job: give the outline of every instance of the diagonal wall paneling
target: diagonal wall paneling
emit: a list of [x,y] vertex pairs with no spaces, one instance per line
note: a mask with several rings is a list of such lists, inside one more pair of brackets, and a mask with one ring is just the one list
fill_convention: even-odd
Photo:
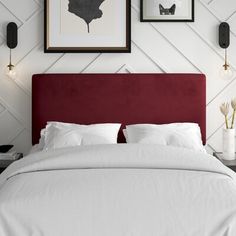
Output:
[[[229,58],[233,68],[236,69],[236,0],[230,0],[216,0],[195,0],[195,11],[196,19],[194,23],[139,23],[140,5],[139,0],[132,0],[132,54],[43,54],[43,0],[0,0],[0,106],[0,143],[14,143],[16,151],[27,153],[31,146],[31,76],[35,73],[71,72],[78,73],[130,73],[139,72],[149,73],[192,72],[196,73],[201,72],[206,74],[207,78],[207,123],[208,151],[221,150],[222,146],[222,136],[223,118],[219,112],[219,105],[223,102],[229,100],[236,95],[236,77],[231,81],[224,81],[219,78],[219,69],[222,65],[224,52],[218,45],[218,26],[221,21],[227,21],[231,26],[231,45],[229,51]],[[5,76],[4,70],[8,62],[9,51],[5,44],[5,27],[10,20],[16,22],[19,28],[19,45],[13,52],[13,60],[18,69],[18,77],[14,82]]]

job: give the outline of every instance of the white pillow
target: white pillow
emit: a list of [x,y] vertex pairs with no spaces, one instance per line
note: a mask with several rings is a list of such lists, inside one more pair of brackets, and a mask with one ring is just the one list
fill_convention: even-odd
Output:
[[198,124],[194,123],[173,123],[169,124],[160,125],[150,124],[144,124],[130,125],[126,126],[126,135],[128,138],[127,143],[140,143],[151,144],[168,145],[187,148],[198,151],[206,152],[204,147],[202,143],[200,128]]
[[128,135],[126,129],[124,129],[122,130],[127,144],[128,143],[129,143],[128,139]]
[[46,150],[56,149],[66,147],[72,147],[81,145],[82,140],[82,136],[81,133],[74,129],[67,127],[69,128],[64,129],[59,127],[53,126],[49,126],[46,130],[45,141],[45,145],[43,149]]
[[113,144],[117,143],[117,137],[121,124],[105,124],[83,125],[73,124],[69,123],[55,122],[48,122],[45,133],[45,142],[44,149],[48,150],[53,149],[65,147],[70,147],[82,145],[87,145],[108,144]]
[[38,146],[38,149],[41,150],[44,148],[45,144],[45,136],[46,128],[45,128],[41,130],[40,134],[40,138]]

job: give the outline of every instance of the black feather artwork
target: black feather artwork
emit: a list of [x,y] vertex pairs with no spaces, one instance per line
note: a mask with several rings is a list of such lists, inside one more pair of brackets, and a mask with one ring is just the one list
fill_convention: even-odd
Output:
[[102,17],[103,13],[99,8],[100,6],[105,0],[69,0],[68,11],[83,19],[86,22],[88,30],[88,34],[90,32],[89,25],[90,24],[92,20],[97,19]]

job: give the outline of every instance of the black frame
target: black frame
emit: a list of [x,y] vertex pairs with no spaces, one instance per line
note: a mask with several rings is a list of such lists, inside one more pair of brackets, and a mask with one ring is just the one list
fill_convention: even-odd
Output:
[[47,44],[48,30],[48,2],[51,0],[44,0],[44,52],[47,53],[131,53],[131,0],[126,0],[126,46],[124,47],[83,47],[70,47],[50,48],[49,48]]
[[192,1],[192,10],[191,8],[192,18],[190,19],[186,19],[170,20],[172,19],[168,20],[163,20],[159,19],[161,20],[153,19],[144,19],[143,14],[143,2],[147,0],[140,0],[140,22],[194,22],[195,17],[194,10],[194,0],[190,0]]

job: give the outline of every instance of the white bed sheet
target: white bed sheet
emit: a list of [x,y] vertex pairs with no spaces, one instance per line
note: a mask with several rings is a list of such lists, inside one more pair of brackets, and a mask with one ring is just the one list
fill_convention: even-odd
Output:
[[163,236],[189,236],[193,235],[210,236],[236,236],[236,174],[224,166],[216,159],[209,155],[184,149],[153,145],[121,144],[119,145],[109,145],[89,146],[45,152],[38,152],[30,155],[12,164],[0,177],[0,236],[7,236],[19,235],[24,236],[69,236]]

